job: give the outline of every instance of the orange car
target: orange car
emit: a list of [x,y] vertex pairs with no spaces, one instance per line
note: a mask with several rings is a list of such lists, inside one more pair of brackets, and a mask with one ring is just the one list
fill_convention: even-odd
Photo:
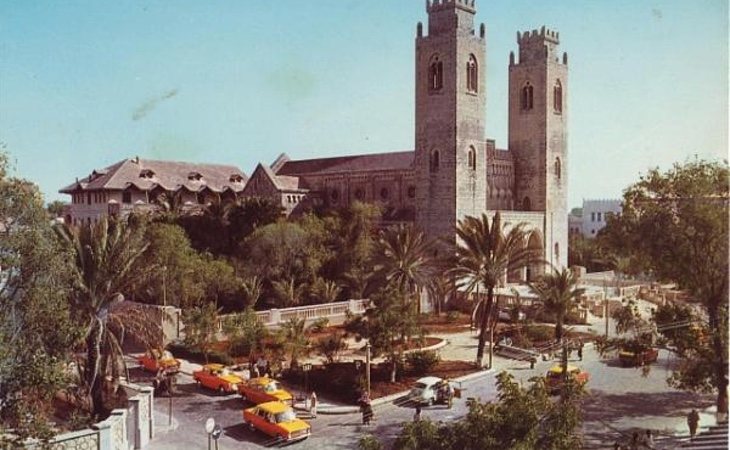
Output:
[[[559,393],[563,380],[563,371],[561,365],[557,364],[550,368],[545,375],[545,383],[547,391],[552,394]],[[587,383],[590,377],[588,372],[583,371],[576,366],[568,365],[567,369],[569,374],[578,384],[583,385]]]
[[654,348],[650,348],[640,351],[633,351],[626,349],[620,351],[618,356],[623,367],[637,366],[641,366],[652,363],[657,361],[658,357],[658,350]]
[[208,364],[203,366],[201,370],[193,371],[193,379],[200,385],[216,391],[222,394],[228,394],[236,392],[239,384],[243,383],[243,379],[231,373],[222,364]]
[[256,429],[280,441],[290,442],[305,439],[310,436],[311,430],[311,426],[306,422],[297,418],[292,408],[278,401],[273,401],[260,404],[256,406],[243,411],[243,416],[244,422],[252,429]]
[[178,372],[181,364],[179,360],[175,359],[169,351],[161,351],[157,349],[152,349],[142,356],[138,358],[138,362],[143,368],[145,370],[156,373],[161,369],[167,372]]
[[238,392],[244,399],[256,404],[274,401],[279,401],[287,404],[291,406],[293,402],[293,396],[287,391],[283,389],[278,381],[265,377],[260,377],[251,379],[238,385]]

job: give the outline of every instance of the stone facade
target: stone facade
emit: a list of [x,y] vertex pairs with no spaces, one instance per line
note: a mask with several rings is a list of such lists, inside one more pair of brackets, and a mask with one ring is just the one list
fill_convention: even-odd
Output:
[[[519,60],[511,53],[509,67],[509,149],[498,149],[493,140],[484,138],[486,118],[486,50],[485,25],[474,25],[475,5],[474,0],[427,0],[428,26],[417,25],[415,43],[415,151],[294,161],[282,154],[272,166],[268,178],[289,177],[307,201],[338,207],[357,201],[382,203],[386,210],[384,222],[413,221],[432,238],[455,239],[454,227],[463,217],[503,211],[505,223],[522,218],[532,233],[528,244],[543,249],[543,258],[556,266],[566,266],[568,238],[567,185],[567,54],[558,55],[559,33],[543,28],[517,35]],[[254,187],[250,182],[243,194],[277,197],[288,193],[273,181]],[[521,273],[522,280],[530,274]],[[251,180],[257,177],[258,167]]]

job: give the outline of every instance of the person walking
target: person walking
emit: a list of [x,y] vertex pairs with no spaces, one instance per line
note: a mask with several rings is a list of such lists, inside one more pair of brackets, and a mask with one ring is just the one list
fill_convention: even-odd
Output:
[[413,419],[414,422],[419,422],[421,419],[421,411],[422,411],[420,403],[415,405],[415,411]]
[[310,402],[309,406],[310,414],[312,418],[316,418],[317,416],[317,407],[318,401],[317,396],[315,391],[312,391],[310,395]]
[[577,351],[578,357],[581,362],[583,358],[583,345],[582,339],[579,343]]
[[649,449],[654,449],[655,447],[652,431],[648,428],[645,433],[644,444],[645,447]]
[[693,408],[687,417],[687,421],[690,433],[690,438],[692,439],[696,436],[697,429],[699,422],[699,413]]

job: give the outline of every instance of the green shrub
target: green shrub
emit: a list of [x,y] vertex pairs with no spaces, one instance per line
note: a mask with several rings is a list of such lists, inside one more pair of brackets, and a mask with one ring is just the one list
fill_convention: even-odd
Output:
[[358,450],[381,450],[384,448],[381,442],[375,437],[372,435],[368,434],[361,437],[358,442]]
[[329,324],[329,319],[325,317],[321,317],[321,318],[316,319],[312,324],[309,329],[313,332],[318,333],[322,332]]
[[[168,348],[174,357],[186,359],[190,361],[202,364],[205,363],[205,355],[201,350],[187,347],[183,344],[173,343],[168,346]],[[232,365],[234,362],[232,358],[226,354],[219,351],[212,351],[208,352],[208,363],[218,363],[226,365]]]
[[411,368],[413,373],[417,375],[426,375],[440,360],[439,355],[434,351],[415,351],[405,355],[406,362]]
[[447,312],[446,316],[446,320],[451,323],[458,321],[459,313],[458,311],[451,310]]
[[525,332],[526,337],[530,342],[548,341],[554,339],[554,328],[550,326],[540,325],[531,325],[526,327]]

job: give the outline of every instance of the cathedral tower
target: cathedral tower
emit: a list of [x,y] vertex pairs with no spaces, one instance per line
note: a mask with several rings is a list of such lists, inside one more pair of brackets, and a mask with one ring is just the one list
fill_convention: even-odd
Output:
[[559,33],[543,28],[516,35],[519,48],[519,59],[516,63],[514,53],[510,54],[509,77],[509,150],[514,154],[515,168],[515,202],[519,210],[545,213],[545,260],[557,267],[567,267],[568,226],[567,221],[567,75],[567,54],[558,55]]
[[479,216],[486,208],[486,149],[484,136],[486,93],[485,79],[486,45],[484,24],[474,31],[475,0],[427,0],[428,26],[426,35],[420,22],[418,26],[416,40],[415,151],[416,199],[416,223],[430,238],[443,237],[454,239],[454,228],[457,221],[468,215]]

